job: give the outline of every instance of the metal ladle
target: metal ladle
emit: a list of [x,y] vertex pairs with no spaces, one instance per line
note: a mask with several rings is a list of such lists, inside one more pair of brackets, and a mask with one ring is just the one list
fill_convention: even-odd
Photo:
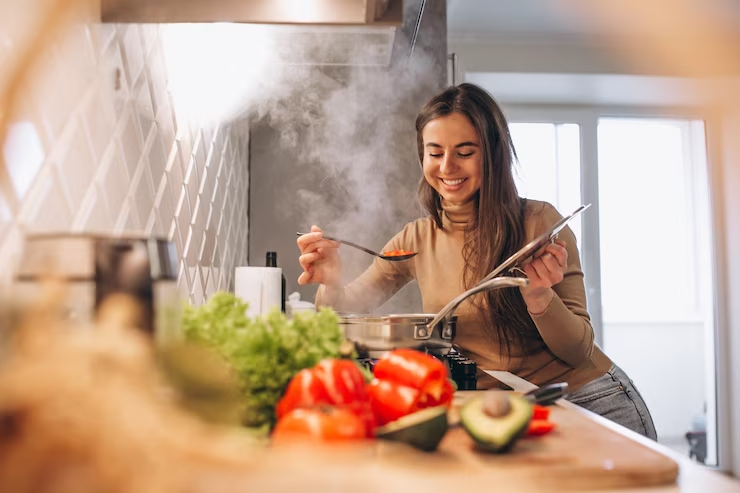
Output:
[[[347,245],[365,252],[369,254],[380,258],[384,260],[391,261],[400,261],[407,260],[417,255],[419,252],[413,252],[403,255],[385,255],[374,251],[349,241],[343,240],[328,236],[324,235],[323,238],[332,241]],[[308,233],[297,232],[298,237]]]

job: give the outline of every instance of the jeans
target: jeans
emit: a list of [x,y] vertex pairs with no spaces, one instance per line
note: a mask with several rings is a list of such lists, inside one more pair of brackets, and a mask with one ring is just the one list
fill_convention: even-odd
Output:
[[657,435],[651,415],[642,397],[632,381],[625,372],[614,364],[610,370],[602,376],[588,383],[566,398],[569,401],[628,428],[649,438],[657,441]]

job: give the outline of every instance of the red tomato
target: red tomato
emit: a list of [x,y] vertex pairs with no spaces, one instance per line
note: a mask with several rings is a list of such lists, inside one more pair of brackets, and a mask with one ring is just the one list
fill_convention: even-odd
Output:
[[363,419],[347,409],[325,406],[307,409],[294,409],[282,417],[277,423],[271,434],[273,443],[288,443],[308,439],[319,439],[327,441],[335,441],[364,439],[366,435],[366,427]]
[[330,397],[322,381],[316,377],[312,369],[305,369],[298,372],[290,381],[284,395],[278,402],[276,412],[278,419],[294,409],[298,408],[309,407],[331,403]]
[[418,409],[417,405],[421,392],[417,389],[395,382],[388,380],[381,380],[376,378],[368,385],[371,407],[378,425],[381,426],[413,412]]
[[552,431],[555,427],[555,423],[552,422],[545,419],[532,419],[529,424],[526,432],[526,436],[538,436],[546,434]]

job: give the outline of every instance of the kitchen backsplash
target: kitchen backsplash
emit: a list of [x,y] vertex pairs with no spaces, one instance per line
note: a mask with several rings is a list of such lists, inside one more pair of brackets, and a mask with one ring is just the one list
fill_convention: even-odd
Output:
[[[12,282],[13,268],[21,256],[24,231],[133,232],[165,237],[174,242],[180,259],[179,287],[183,297],[197,304],[218,289],[233,289],[234,266],[247,264],[248,238],[248,181],[249,135],[246,123],[223,122],[207,124],[177,116],[168,85],[160,25],[117,25],[87,22],[76,25],[47,49],[48,56],[30,78],[21,97],[19,111],[11,121],[3,151],[5,166],[0,172],[0,284]],[[0,29],[0,66],[17,46],[6,29]],[[0,27],[6,27],[10,19],[0,20]]]

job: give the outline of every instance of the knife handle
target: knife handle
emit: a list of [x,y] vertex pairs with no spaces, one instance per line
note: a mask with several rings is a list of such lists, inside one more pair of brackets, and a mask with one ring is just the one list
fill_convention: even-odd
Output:
[[547,385],[533,390],[523,395],[525,399],[534,404],[545,406],[552,404],[559,399],[568,396],[568,386],[567,382],[561,382]]

